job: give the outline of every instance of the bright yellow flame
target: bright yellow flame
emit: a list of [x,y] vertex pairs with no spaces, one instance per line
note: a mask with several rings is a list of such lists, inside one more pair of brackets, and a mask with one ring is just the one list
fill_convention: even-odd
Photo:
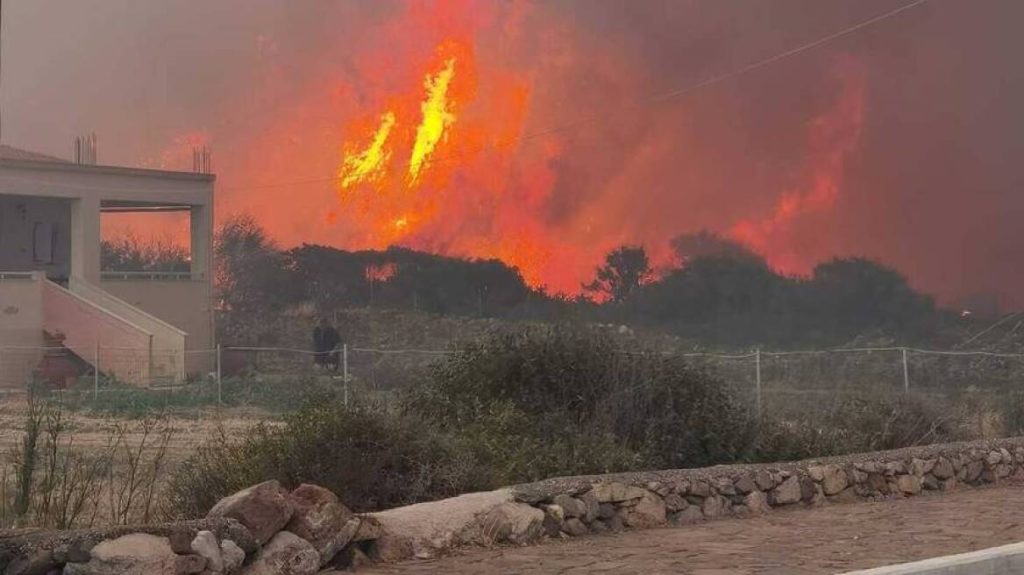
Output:
[[454,73],[455,59],[448,59],[444,68],[435,76],[428,75],[425,80],[425,87],[428,95],[421,106],[423,117],[422,122],[418,128],[409,167],[409,179],[411,184],[416,182],[427,159],[444,136],[446,127],[455,122],[455,115],[451,112],[447,94]]
[[395,219],[393,223],[395,229],[400,231],[405,230],[408,226],[409,222],[407,216],[402,216],[402,217]]
[[342,188],[346,189],[357,183],[376,180],[382,176],[384,166],[392,154],[384,146],[396,121],[394,113],[388,112],[382,116],[380,124],[374,135],[372,142],[364,151],[358,153],[345,156],[339,173]]

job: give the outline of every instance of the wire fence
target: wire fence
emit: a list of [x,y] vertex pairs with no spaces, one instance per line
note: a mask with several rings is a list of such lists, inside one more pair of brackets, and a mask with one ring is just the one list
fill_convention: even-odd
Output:
[[[29,383],[91,395],[94,402],[119,394],[155,393],[174,401],[236,405],[264,402],[271,406],[288,406],[288,392],[322,388],[338,392],[346,402],[358,394],[377,396],[421,385],[429,376],[430,366],[453,351],[422,349],[384,349],[342,346],[333,352],[321,353],[297,348],[232,346],[186,352],[185,362],[191,375],[187,379],[145,378],[143,373],[97,373],[89,362],[63,348],[17,347],[0,347],[0,388],[10,393],[24,390]],[[994,353],[986,351],[945,351],[898,347],[773,351],[756,350],[733,354],[667,351],[658,353],[680,356],[713,372],[758,410],[801,407],[847,393],[896,394],[954,397],[970,394],[993,397],[1024,390],[1024,353]],[[129,370],[151,364],[153,351],[105,348],[100,352],[119,359],[117,364]]]

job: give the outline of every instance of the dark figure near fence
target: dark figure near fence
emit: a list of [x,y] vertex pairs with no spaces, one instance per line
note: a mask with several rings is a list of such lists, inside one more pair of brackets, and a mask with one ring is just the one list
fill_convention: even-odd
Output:
[[315,365],[324,368],[330,368],[337,372],[340,361],[340,356],[339,349],[341,345],[341,339],[337,329],[325,319],[314,329],[313,336],[313,341],[314,361]]

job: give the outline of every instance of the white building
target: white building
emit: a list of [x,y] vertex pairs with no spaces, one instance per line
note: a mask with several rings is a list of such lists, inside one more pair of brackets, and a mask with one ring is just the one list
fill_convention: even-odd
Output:
[[[188,374],[211,370],[213,357],[208,351],[214,346],[211,255],[214,175],[81,164],[0,145],[0,387],[23,386],[38,370],[46,348],[58,342],[84,364],[98,364],[100,373],[139,385],[163,381],[179,381]],[[183,273],[114,273],[101,270],[101,212],[153,212],[182,211],[190,213],[190,271]]]

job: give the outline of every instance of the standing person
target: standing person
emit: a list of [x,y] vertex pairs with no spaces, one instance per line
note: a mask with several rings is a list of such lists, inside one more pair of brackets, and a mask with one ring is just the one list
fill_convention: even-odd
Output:
[[342,341],[339,333],[333,324],[327,324],[323,333],[323,344],[326,354],[324,364],[332,367],[334,371],[338,371],[340,360],[340,349]]
[[314,366],[323,366],[327,364],[327,359],[325,353],[331,349],[325,346],[326,337],[326,332],[328,325],[326,319],[321,318],[318,324],[313,331],[313,340]]

